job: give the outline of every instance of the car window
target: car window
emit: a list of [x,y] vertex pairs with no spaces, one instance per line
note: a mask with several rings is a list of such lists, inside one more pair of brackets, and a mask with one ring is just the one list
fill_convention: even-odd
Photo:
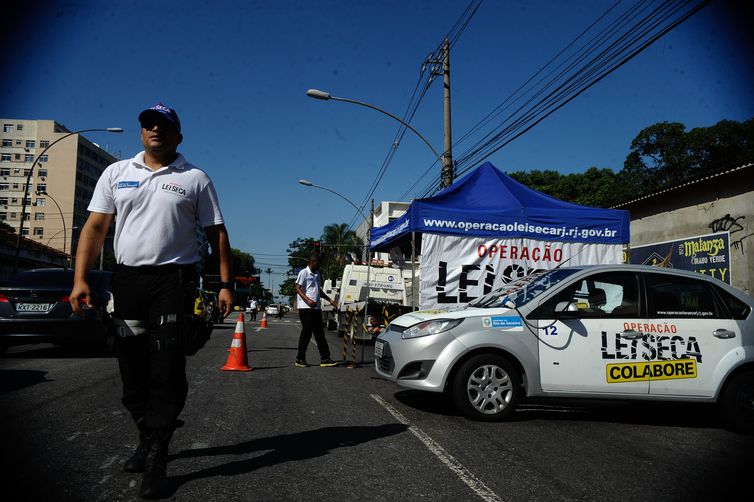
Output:
[[566,279],[580,270],[576,268],[567,268],[536,272],[515,281],[506,284],[502,287],[469,303],[467,307],[478,308],[497,308],[505,305],[507,301],[513,302],[517,307],[521,307]]
[[681,276],[658,273],[645,273],[645,281],[647,289],[649,317],[674,318],[718,318],[718,311],[714,295],[707,281]]
[[746,319],[751,311],[750,307],[724,289],[714,284],[713,287],[718,294],[720,299],[727,309],[729,314],[733,319],[740,320]]
[[535,319],[555,319],[555,307],[562,302],[572,302],[577,306],[580,318],[616,318],[639,317],[639,289],[638,274],[630,272],[604,272],[591,275],[570,284],[534,311],[531,317]]

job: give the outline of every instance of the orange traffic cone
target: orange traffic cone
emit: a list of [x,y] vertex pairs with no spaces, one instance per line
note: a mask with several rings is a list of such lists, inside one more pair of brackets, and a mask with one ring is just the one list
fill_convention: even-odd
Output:
[[246,341],[246,337],[244,327],[244,316],[240,313],[234,334],[226,363],[221,369],[223,371],[253,371],[248,363]]
[[265,311],[263,314],[263,316],[260,324],[260,328],[267,328],[268,326],[267,315]]

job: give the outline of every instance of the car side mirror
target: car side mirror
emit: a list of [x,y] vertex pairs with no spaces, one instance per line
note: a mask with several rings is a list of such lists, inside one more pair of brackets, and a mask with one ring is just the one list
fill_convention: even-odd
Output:
[[579,310],[576,304],[572,302],[563,301],[556,304],[555,309],[555,318],[560,319],[574,319],[578,318],[579,314]]

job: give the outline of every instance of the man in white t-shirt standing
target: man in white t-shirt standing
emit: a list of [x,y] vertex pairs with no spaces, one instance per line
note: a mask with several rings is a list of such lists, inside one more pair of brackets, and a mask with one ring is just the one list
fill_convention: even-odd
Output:
[[252,321],[256,321],[258,309],[258,303],[256,299],[254,298],[253,297],[250,301],[249,307],[250,313],[250,320]]
[[331,360],[329,348],[324,333],[322,315],[320,304],[320,298],[325,298],[337,311],[337,304],[322,291],[321,284],[321,279],[319,271],[320,265],[320,259],[318,255],[313,255],[310,259],[307,267],[301,270],[296,278],[295,289],[298,297],[297,306],[302,327],[299,340],[298,353],[294,365],[298,367],[308,367],[309,365],[306,360],[306,354],[312,335],[314,335],[321,359],[320,367],[330,367],[338,365],[335,361]]
[[230,243],[214,186],[206,174],[188,162],[176,149],[183,140],[180,121],[175,111],[160,103],[139,114],[144,151],[132,158],[109,165],[98,181],[89,207],[90,215],[81,232],[77,251],[74,285],[69,297],[73,310],[81,314],[82,302],[91,306],[91,291],[87,281],[87,275],[100,251],[111,223],[115,220],[114,244],[117,266],[112,279],[112,291],[115,309],[113,315],[117,334],[115,348],[121,376],[123,392],[122,402],[132,415],[139,431],[139,445],[124,465],[126,472],[144,472],[139,494],[144,498],[162,498],[167,488],[165,481],[168,445],[187,397],[186,352],[196,351],[191,323],[197,281],[195,264],[200,260],[196,225],[204,228],[214,254],[219,255],[221,283],[218,299],[223,318],[229,314],[233,301]]

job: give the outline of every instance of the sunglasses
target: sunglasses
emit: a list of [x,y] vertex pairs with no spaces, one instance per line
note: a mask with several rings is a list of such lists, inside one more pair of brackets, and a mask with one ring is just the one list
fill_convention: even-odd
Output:
[[177,130],[177,127],[171,122],[167,120],[153,119],[146,119],[140,122],[143,129],[152,130],[155,126],[159,126],[160,130]]

